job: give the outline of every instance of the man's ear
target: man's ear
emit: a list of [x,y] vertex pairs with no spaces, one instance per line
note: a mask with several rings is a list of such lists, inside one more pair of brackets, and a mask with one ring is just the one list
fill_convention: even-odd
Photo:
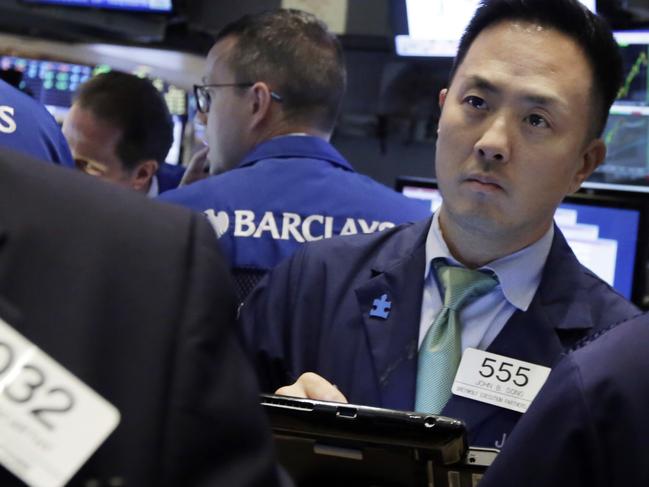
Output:
[[577,191],[581,185],[583,181],[587,179],[605,159],[607,151],[606,145],[600,137],[592,140],[583,151],[580,160],[580,165],[571,182],[569,193],[573,193]]
[[252,104],[252,125],[255,126],[257,125],[268,117],[272,108],[272,104],[273,102],[271,94],[271,90],[265,82],[257,82],[249,89],[253,97]]
[[146,193],[149,189],[151,182],[151,180],[157,171],[159,166],[156,160],[151,159],[140,162],[131,173],[131,185],[135,190]]
[[443,88],[440,92],[438,96],[438,102],[440,109],[442,109],[446,99],[448,92],[448,88]]

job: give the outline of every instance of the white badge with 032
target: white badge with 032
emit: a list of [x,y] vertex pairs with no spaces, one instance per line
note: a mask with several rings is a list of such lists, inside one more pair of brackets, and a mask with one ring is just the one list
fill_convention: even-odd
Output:
[[120,417],[118,410],[44,352],[0,318],[0,463],[30,487],[61,487],[69,480],[119,423]]

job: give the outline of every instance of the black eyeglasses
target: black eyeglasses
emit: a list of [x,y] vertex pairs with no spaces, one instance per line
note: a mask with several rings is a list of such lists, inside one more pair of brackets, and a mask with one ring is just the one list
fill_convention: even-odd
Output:
[[[251,82],[244,83],[228,83],[214,84],[194,85],[193,87],[198,111],[202,113],[208,113],[211,105],[211,96],[209,92],[209,88],[231,87],[248,88],[255,84]],[[270,95],[272,99],[278,102],[282,102],[283,98],[278,94],[271,90]]]

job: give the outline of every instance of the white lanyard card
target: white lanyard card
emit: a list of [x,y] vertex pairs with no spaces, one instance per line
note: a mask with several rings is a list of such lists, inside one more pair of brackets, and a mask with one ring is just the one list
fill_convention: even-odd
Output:
[[0,318],[0,463],[30,487],[59,487],[65,484],[116,427],[120,419],[118,410]]
[[467,348],[464,353],[453,383],[452,390],[453,394],[486,403],[524,413],[541,388],[550,373],[550,368],[492,353],[472,348]]

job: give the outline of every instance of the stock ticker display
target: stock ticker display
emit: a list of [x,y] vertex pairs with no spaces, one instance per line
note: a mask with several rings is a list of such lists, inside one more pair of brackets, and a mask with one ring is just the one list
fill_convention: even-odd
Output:
[[[92,65],[75,64],[50,60],[36,59],[7,55],[0,55],[0,70],[19,72],[21,77],[20,89],[42,103],[61,125],[72,103],[75,92],[83,82],[98,74],[110,71],[112,67],[104,64]],[[166,159],[167,163],[176,164],[181,163],[181,151],[184,128],[188,117],[188,99],[186,91],[165,81],[158,77],[151,77],[146,70],[140,70],[136,69],[133,74],[150,79],[152,83],[162,94],[172,117],[173,127],[173,144]]]
[[118,10],[152,12],[172,12],[172,0],[22,0],[28,3],[50,5],[56,5],[83,8],[97,8]]
[[22,73],[21,89],[22,89],[45,105],[65,107],[70,106],[73,95],[79,85],[90,78],[93,74],[93,67],[84,65],[60,62],[31,59],[13,56],[0,56],[0,67],[3,71],[14,70]]
[[649,192],[649,31],[647,32],[634,32],[616,33],[616,38],[620,46],[624,62],[624,82],[618,93],[616,101],[611,109],[608,122],[604,134],[604,139],[607,144],[608,150],[606,161],[598,168],[585,185],[586,186]]
[[[21,88],[33,97],[48,107],[57,107],[66,108],[71,105],[73,96],[80,85],[91,77],[101,73],[110,71],[112,67],[105,65],[98,65],[94,66],[12,56],[0,56],[0,69],[4,71],[9,70],[15,70],[22,73]],[[187,116],[187,96],[184,90],[166,82],[159,78],[150,78],[155,87],[163,94],[171,114],[181,116]],[[146,73],[137,70],[132,73],[142,77],[148,77]]]

